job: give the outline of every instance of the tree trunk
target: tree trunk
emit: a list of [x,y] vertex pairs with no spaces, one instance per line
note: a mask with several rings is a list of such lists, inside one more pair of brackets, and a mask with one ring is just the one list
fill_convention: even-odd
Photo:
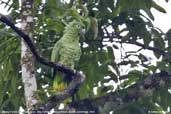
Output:
[[[32,54],[28,48],[24,41],[22,41],[21,44],[21,52],[22,74],[22,79],[24,86],[25,96],[27,109],[28,111],[32,109],[33,105],[35,105],[37,102],[36,97],[34,95],[34,91],[38,90],[37,89],[37,86],[35,74],[34,59]],[[22,0],[21,23],[21,27],[22,31],[29,35],[32,39],[33,36],[32,34],[33,28],[33,0]]]

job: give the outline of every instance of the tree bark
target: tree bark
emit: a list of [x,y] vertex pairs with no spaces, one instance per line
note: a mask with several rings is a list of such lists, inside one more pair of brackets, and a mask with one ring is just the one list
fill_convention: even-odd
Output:
[[[21,44],[21,59],[22,67],[21,65],[22,75],[22,79],[24,86],[25,96],[27,109],[28,111],[32,109],[33,107],[37,102],[36,97],[34,95],[34,91],[38,90],[37,89],[37,84],[35,74],[34,58],[32,54],[24,41],[22,39]],[[29,35],[30,38],[32,38],[33,22],[33,0],[22,0],[21,21],[21,28],[24,33]]]

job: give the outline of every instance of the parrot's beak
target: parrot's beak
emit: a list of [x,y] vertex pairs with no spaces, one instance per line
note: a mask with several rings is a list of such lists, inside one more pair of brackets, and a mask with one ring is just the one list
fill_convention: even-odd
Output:
[[86,30],[85,29],[81,29],[80,31],[80,35],[82,39],[85,39],[85,34]]
[[83,29],[81,30],[82,34],[84,34],[85,36],[86,31],[87,30]]

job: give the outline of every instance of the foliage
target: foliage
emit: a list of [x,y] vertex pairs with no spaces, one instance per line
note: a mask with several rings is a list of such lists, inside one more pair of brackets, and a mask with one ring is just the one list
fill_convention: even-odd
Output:
[[[8,28],[4,27],[1,23],[1,34],[0,41],[1,39],[0,48],[1,52],[0,53],[1,57],[0,62],[1,67],[0,70],[0,88],[1,90],[0,95],[1,93],[0,102],[0,110],[12,110],[16,109],[24,103],[24,98],[19,97],[21,96],[24,96],[23,91],[21,80],[20,65],[20,43],[17,37],[19,37],[13,31]],[[15,96],[15,100],[14,98]]]
[[[160,12],[165,13],[167,12],[153,0],[87,0],[72,0],[68,3],[62,2],[58,0],[53,1],[49,0],[45,3],[43,3],[39,0],[34,1],[35,6],[34,11],[35,17],[34,38],[35,44],[40,53],[46,58],[50,59],[52,49],[56,41],[63,35],[63,31],[67,23],[69,23],[72,19],[76,19],[78,15],[75,12],[83,10],[79,7],[85,3],[90,15],[95,17],[98,21],[98,25],[99,33],[96,39],[86,38],[80,41],[81,47],[83,52],[76,70],[82,70],[86,75],[86,80],[79,90],[76,96],[76,100],[80,100],[86,98],[94,98],[105,95],[109,92],[121,89],[125,89],[134,83],[145,78],[144,75],[157,72],[157,70],[171,70],[169,60],[164,58],[163,54],[154,50],[159,49],[162,51],[170,52],[171,48],[170,41],[170,30],[166,33],[162,32],[160,29],[155,27],[152,22],[154,18],[150,8],[154,8]],[[6,27],[2,24],[0,24],[0,34],[1,32],[0,41],[0,62],[1,66],[0,71],[0,102],[1,110],[7,110],[18,109],[20,105],[24,107],[23,97],[22,101],[18,96],[23,96],[23,87],[20,89],[17,88],[21,85],[20,70],[20,41],[18,41],[16,37],[18,37],[10,28]],[[168,92],[169,87],[164,89],[156,90],[151,97],[143,98],[123,109],[117,111],[117,114],[136,114],[137,112],[140,114],[144,114],[151,110],[157,110],[162,111],[167,110],[168,107],[171,107],[169,100],[171,96]],[[52,86],[52,82],[51,73],[49,68],[40,64],[36,63],[36,68],[41,70],[37,74],[37,78],[39,89],[42,89],[42,85],[49,84],[49,87]],[[19,8],[18,1],[13,1],[9,10],[11,10],[10,14],[13,18],[14,22],[20,14],[15,11]],[[148,54],[141,52],[145,49],[148,49],[154,53],[154,58],[161,59],[157,61],[156,65],[152,64],[153,58],[150,58]],[[112,81],[120,85],[114,90],[114,86],[103,86],[107,82]],[[124,46],[129,45],[138,45],[135,50],[124,49]],[[127,75],[127,80],[121,78],[123,74]],[[97,87],[97,92],[95,95],[92,88]],[[123,68],[129,69],[123,73]],[[121,55],[118,55],[117,51],[121,51]],[[138,70],[139,66],[144,70]],[[160,106],[155,106],[156,102]],[[140,42],[144,42],[141,45]],[[13,99],[14,96],[17,99]]]

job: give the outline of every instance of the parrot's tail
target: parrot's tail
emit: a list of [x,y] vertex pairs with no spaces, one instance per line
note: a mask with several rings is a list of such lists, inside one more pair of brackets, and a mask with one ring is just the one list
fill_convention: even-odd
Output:
[[63,77],[62,73],[57,73],[59,74],[55,76],[53,82],[53,90],[56,92],[60,92],[64,91],[64,90],[67,86],[67,84],[65,80],[64,79],[64,75]]
[[54,70],[53,69],[52,75],[54,79],[53,80],[53,90],[56,92],[60,92],[64,90],[68,85],[71,81],[72,80],[71,76],[66,75],[62,73],[58,72]]

